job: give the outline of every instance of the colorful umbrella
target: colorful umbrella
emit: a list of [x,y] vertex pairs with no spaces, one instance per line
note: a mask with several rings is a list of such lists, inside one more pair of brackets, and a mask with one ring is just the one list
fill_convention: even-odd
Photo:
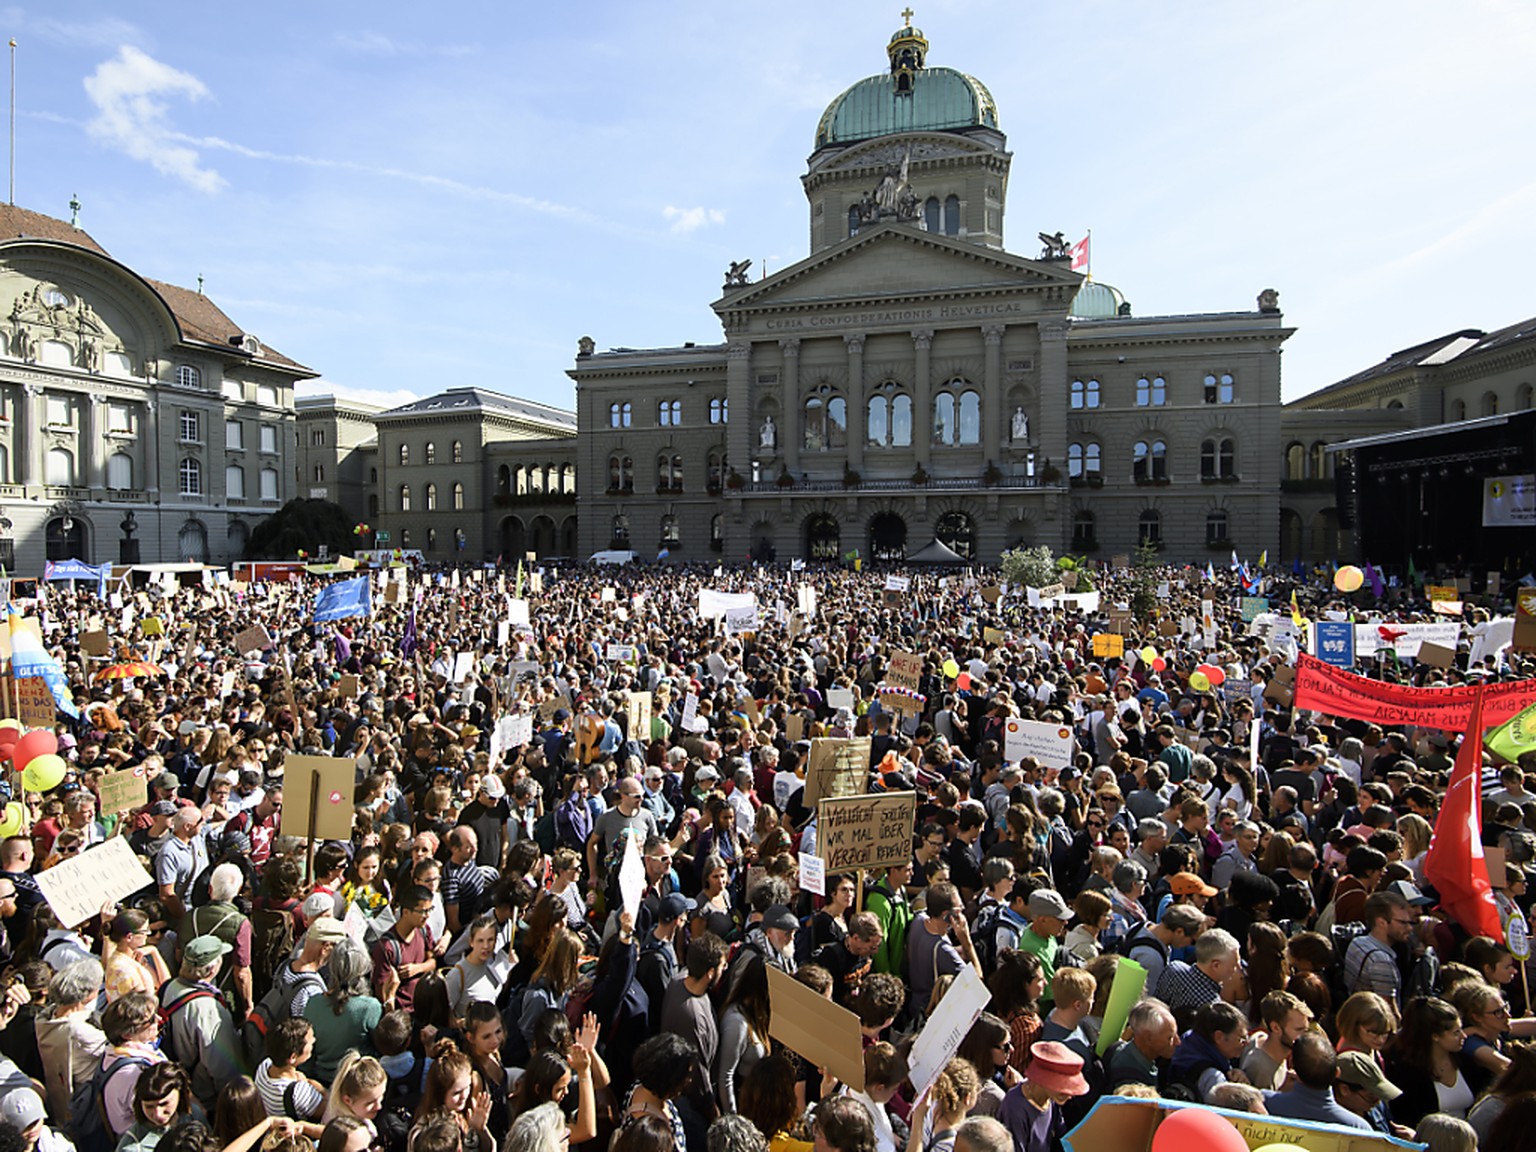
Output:
[[111,665],[95,673],[95,678],[99,680],[121,679],[165,676],[165,671],[158,665],[145,661],[132,661]]

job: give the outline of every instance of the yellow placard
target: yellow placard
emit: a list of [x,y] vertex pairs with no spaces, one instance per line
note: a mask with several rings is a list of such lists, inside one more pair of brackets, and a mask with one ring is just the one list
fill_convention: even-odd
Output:
[[1097,633],[1092,636],[1092,649],[1094,657],[1103,658],[1118,658],[1123,656],[1124,650],[1124,637],[1116,633]]

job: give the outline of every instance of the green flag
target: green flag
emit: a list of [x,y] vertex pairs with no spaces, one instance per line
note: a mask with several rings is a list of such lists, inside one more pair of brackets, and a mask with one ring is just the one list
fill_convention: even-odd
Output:
[[515,598],[521,599],[524,579],[524,562],[519,558],[516,576],[515,589]]
[[1484,742],[1484,747],[1513,764],[1523,752],[1536,749],[1536,705],[1531,705],[1518,713],[1499,727],[1487,733]]

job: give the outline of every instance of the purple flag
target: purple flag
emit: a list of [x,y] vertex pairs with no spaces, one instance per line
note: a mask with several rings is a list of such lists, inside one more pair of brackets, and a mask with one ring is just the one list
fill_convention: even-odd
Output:
[[1365,567],[1365,574],[1372,587],[1373,593],[1378,599],[1384,595],[1384,583],[1379,570],[1372,563],[1367,563]]
[[338,665],[345,665],[351,658],[351,647],[349,642],[342,632],[338,631],[333,634],[336,661]]
[[402,656],[408,659],[412,657],[418,646],[416,620],[416,611],[413,607],[408,617],[401,641],[401,648]]

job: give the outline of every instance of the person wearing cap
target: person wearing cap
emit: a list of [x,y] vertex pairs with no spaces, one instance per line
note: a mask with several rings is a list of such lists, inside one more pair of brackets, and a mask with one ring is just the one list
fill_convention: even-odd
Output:
[[173,802],[160,800],[150,803],[145,810],[149,820],[144,826],[135,828],[128,836],[129,846],[136,855],[152,859],[170,836],[171,820],[178,808]]
[[[958,975],[967,963],[976,964],[976,955],[958,891],[952,884],[942,882],[929,886],[924,897],[924,911],[916,917],[908,934],[907,966],[911,991],[910,1008],[915,1017],[925,1016],[936,982],[945,975]],[[949,939],[952,931],[956,940]]]
[[1049,1152],[1058,1147],[1067,1127],[1063,1109],[1072,1099],[1085,1095],[1090,1089],[1083,1074],[1084,1062],[1080,1056],[1061,1043],[1040,1040],[1030,1047],[1031,1059],[1023,1082],[1008,1091],[998,1109],[997,1118],[1012,1135],[1016,1152]]
[[507,855],[512,841],[509,822],[512,815],[504,783],[500,777],[490,771],[482,776],[474,798],[461,810],[457,821],[458,825],[470,828],[475,833],[476,845],[475,864],[505,872]]
[[198,936],[185,944],[179,974],[160,991],[161,1010],[170,1017],[161,1035],[165,1052],[189,1073],[194,1097],[211,1114],[221,1084],[244,1074],[240,1056],[242,1047],[229,1007],[215,983],[225,957],[232,951],[231,946],[215,936]]
[[1388,1080],[1381,1068],[1369,1053],[1359,1051],[1337,1053],[1333,1096],[1337,1104],[1365,1121],[1372,1130],[1382,1134],[1407,1139],[1412,1139],[1411,1129],[1392,1123],[1387,1104],[1401,1095],[1403,1091]]
[[755,953],[767,963],[788,975],[794,975],[798,967],[795,952],[795,939],[800,927],[800,922],[789,907],[780,904],[769,907],[758,922],[747,929],[737,961],[733,966],[733,981],[736,967],[747,959],[750,953]]
[[296,1017],[302,1016],[309,999],[326,992],[326,967],[337,944],[348,938],[344,923],[332,915],[321,915],[311,922],[303,937],[302,945],[297,956],[283,960],[272,980],[273,988],[280,990],[288,1005],[289,1015]]
[[0,1102],[0,1123],[21,1135],[23,1152],[74,1152],[74,1146],[68,1138],[48,1125],[44,1102],[32,1087],[13,1086],[8,1088]]
[[1020,934],[1017,947],[1039,957],[1048,987],[1054,976],[1061,949],[1060,941],[1067,931],[1067,925],[1073,915],[1071,908],[1059,893],[1049,888],[1041,888],[1030,894],[1025,908],[1030,926]]
[[644,935],[637,958],[635,978],[646,991],[649,1003],[649,1020],[651,1031],[655,1031],[659,1023],[661,1007],[666,990],[677,975],[679,962],[677,946],[686,915],[696,907],[695,901],[678,893],[671,893],[661,898],[656,911],[655,922]]
[[1270,1114],[1279,1117],[1327,1123],[1368,1131],[1372,1131],[1372,1125],[1360,1114],[1342,1105],[1335,1099],[1334,1090],[1337,1081],[1338,1057],[1333,1046],[1324,1034],[1308,1032],[1296,1040],[1290,1052],[1290,1063],[1296,1077],[1296,1084],[1291,1088],[1266,1097],[1266,1106]]

